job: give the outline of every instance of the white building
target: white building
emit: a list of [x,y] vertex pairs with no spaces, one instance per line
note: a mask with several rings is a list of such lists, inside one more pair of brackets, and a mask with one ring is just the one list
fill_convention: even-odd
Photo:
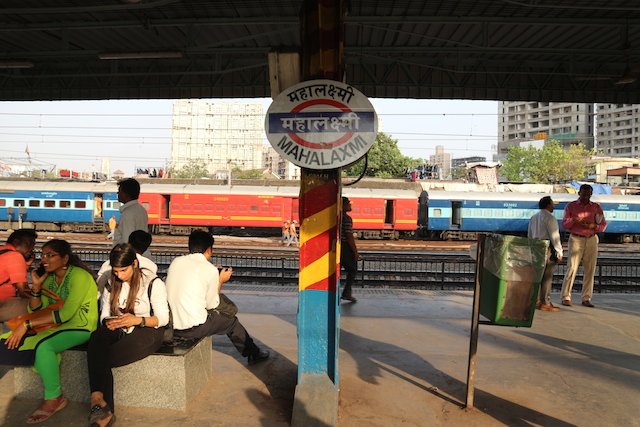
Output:
[[583,143],[586,149],[594,148],[594,104],[562,103],[529,101],[531,102],[499,102],[498,109],[498,148],[497,159],[505,159],[509,147],[520,145],[521,141],[536,140],[545,141],[549,139],[558,140],[562,145],[567,146],[572,144]]
[[259,103],[248,103],[199,100],[176,100],[173,106],[173,116],[171,162],[172,168],[179,169],[190,163],[203,161],[211,175],[226,177],[227,171],[236,167],[245,170],[263,168],[263,147],[265,139],[264,122],[265,115],[263,105]]
[[439,167],[440,175],[440,179],[449,179],[451,174],[451,154],[444,151],[444,146],[438,144],[435,148],[436,154],[430,156],[430,165],[436,165]]
[[597,150],[599,154],[614,157],[635,157],[640,156],[640,105],[626,104],[598,104],[597,129]]
[[296,180],[300,179],[300,168],[282,157],[275,149],[270,146],[266,146],[264,150],[263,159],[264,168],[270,170],[273,175],[283,179]]

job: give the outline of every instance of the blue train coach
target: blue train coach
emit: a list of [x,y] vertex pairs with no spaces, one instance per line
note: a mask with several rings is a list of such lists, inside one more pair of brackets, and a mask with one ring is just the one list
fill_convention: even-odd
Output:
[[[546,194],[536,193],[504,193],[432,191],[422,193],[419,199],[419,205],[421,234],[434,239],[444,239],[475,240],[478,232],[496,232],[522,235],[526,234],[529,220],[538,210],[538,200]],[[640,242],[640,196],[604,195],[594,195],[591,200],[600,204],[603,209],[608,225],[603,237],[608,240],[622,242]],[[577,194],[551,194],[556,203],[554,214],[560,223],[567,203],[577,199]]]
[[117,200],[117,187],[115,183],[109,183],[50,181],[0,181],[0,226],[4,229],[23,227],[46,231],[77,231],[81,232],[102,231],[107,229],[106,223],[113,214],[119,219],[119,208],[120,204]]

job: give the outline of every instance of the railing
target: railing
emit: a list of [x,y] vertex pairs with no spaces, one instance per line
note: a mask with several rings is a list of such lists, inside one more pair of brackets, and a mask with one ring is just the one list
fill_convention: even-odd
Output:
[[[363,257],[358,263],[359,270],[357,286],[367,287],[428,289],[443,290],[470,290],[474,287],[475,261],[468,256],[454,255],[403,255],[360,252]],[[213,256],[212,263],[233,268],[233,281],[253,284],[297,286],[298,281],[298,258],[294,256],[267,255],[261,256],[224,255]],[[640,259],[599,258],[595,278],[595,292],[640,292]],[[78,251],[79,256],[97,270],[103,261],[108,258],[108,251]],[[155,260],[159,268],[159,275],[164,276],[171,261],[179,254],[171,252],[154,253]],[[557,266],[554,277],[554,289],[560,289],[567,266],[566,262]],[[574,288],[580,290],[583,274],[581,266],[576,276]]]

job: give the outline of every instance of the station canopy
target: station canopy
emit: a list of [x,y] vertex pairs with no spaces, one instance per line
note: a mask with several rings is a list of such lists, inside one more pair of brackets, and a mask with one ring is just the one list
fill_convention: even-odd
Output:
[[[346,81],[371,98],[423,98],[640,103],[640,2],[625,0],[346,0],[344,47]],[[292,67],[301,48],[300,14],[303,1],[288,0],[56,0],[3,0],[0,4],[0,100],[270,97],[276,61],[282,71]]]

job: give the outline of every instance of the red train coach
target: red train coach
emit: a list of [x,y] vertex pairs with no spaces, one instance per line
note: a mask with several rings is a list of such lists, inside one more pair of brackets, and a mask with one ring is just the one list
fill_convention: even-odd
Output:
[[[139,201],[148,210],[150,227],[154,233],[187,234],[192,230],[198,228],[207,228],[217,234],[226,234],[241,230],[250,235],[279,235],[280,228],[285,220],[298,220],[299,188],[284,186],[240,186],[160,184],[144,183]],[[360,238],[398,238],[401,233],[413,234],[417,226],[417,198],[414,191],[407,190],[354,189],[346,187],[342,193],[352,199],[353,210],[351,215],[354,220],[354,229]]]

